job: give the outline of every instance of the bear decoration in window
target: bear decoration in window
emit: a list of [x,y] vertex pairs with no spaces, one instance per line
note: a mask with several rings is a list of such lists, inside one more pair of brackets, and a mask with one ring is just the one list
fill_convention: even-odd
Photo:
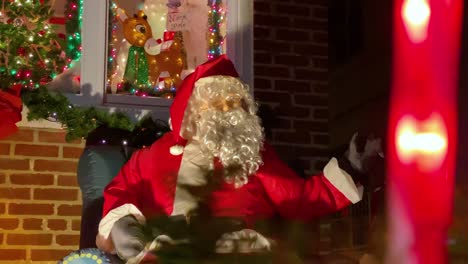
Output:
[[112,21],[109,48],[107,93],[172,98],[176,93],[181,80],[191,72],[197,66],[208,60],[223,54],[225,30],[225,11],[222,0],[202,0],[146,0],[136,6],[134,1],[126,0],[116,1],[111,5]]

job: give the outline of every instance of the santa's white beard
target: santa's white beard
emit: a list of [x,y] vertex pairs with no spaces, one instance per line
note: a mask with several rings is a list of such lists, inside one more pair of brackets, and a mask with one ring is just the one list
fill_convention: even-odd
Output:
[[263,145],[263,131],[258,117],[241,109],[237,109],[229,112],[223,112],[215,110],[206,110],[200,113],[200,117],[197,121],[197,129],[196,136],[200,142],[201,151],[208,159],[219,158],[224,168],[224,176],[226,181],[234,184],[239,187],[246,183],[249,175],[255,174],[262,162],[260,151]]

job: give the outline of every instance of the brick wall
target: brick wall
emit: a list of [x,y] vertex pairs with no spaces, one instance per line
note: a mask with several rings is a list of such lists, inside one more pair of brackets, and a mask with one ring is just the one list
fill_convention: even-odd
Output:
[[54,263],[78,247],[81,209],[81,194],[77,185],[76,176],[77,162],[83,148],[83,142],[66,143],[64,139],[65,134],[63,130],[45,129],[27,129],[23,128],[17,133],[0,141],[0,263]]
[[[254,75],[255,97],[261,104],[270,106],[276,118],[265,124],[272,129],[272,141],[281,156],[289,163],[297,166],[296,169],[300,171],[305,169],[307,174],[323,169],[328,143],[328,32],[328,1],[320,0],[254,0]],[[297,157],[296,161],[290,157]]]

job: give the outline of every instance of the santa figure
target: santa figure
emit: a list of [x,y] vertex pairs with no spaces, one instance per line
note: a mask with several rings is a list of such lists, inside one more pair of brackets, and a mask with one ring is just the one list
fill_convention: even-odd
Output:
[[[224,232],[216,234],[212,252],[229,253],[233,251],[252,252],[271,249],[271,241],[250,228],[257,222],[278,215],[287,219],[308,220],[335,212],[361,200],[363,187],[358,187],[349,173],[342,169],[337,159],[333,157],[325,167],[322,174],[304,179],[298,176],[282,162],[272,148],[266,142],[257,112],[257,107],[246,85],[240,80],[232,62],[223,55],[197,67],[194,72],[185,78],[178,91],[170,110],[172,131],[166,134],[150,147],[137,151],[105,189],[103,214],[96,242],[99,248],[107,252],[117,253],[121,258],[128,260],[141,258],[148,249],[156,251],[165,243],[172,245],[188,243],[183,239],[163,230],[149,238],[145,233],[145,228],[154,219],[162,216],[191,225],[198,217],[191,215],[203,206],[212,218],[241,220]],[[352,141],[347,162],[357,171],[362,167],[363,157],[374,151],[375,142],[366,145],[365,155],[359,155]],[[239,246],[232,241],[250,238],[250,243]],[[207,237],[216,231],[207,229]]]
[[0,139],[4,138],[16,132],[17,128],[16,123],[21,121],[22,101],[20,95],[21,89],[21,85],[14,85],[9,89],[5,91],[0,89]]

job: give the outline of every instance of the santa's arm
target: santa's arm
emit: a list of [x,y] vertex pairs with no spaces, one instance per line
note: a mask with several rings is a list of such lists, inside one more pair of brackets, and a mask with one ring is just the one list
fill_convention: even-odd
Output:
[[265,165],[259,170],[258,177],[274,211],[286,218],[308,220],[323,215],[333,213],[361,200],[363,192],[363,188],[356,185],[350,174],[341,168],[337,159],[332,158],[325,167],[321,174],[309,177],[306,179],[301,178],[280,160],[271,147],[267,146],[264,155],[264,159]]
[[99,249],[109,252],[114,251],[114,244],[110,235],[115,223],[119,220],[129,215],[133,216],[140,224],[144,224],[145,218],[143,214],[139,208],[138,197],[141,192],[141,187],[139,161],[139,156],[141,155],[141,151],[137,151],[133,155],[131,159],[124,165],[119,173],[107,186],[104,190],[104,194],[103,217],[100,222],[96,243]]

